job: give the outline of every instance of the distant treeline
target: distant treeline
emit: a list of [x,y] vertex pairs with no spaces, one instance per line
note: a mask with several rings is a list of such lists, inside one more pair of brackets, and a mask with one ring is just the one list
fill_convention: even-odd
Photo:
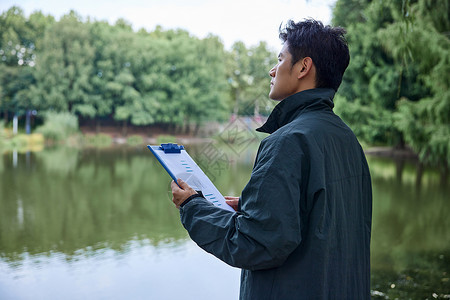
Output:
[[0,109],[7,122],[12,114],[24,116],[29,109],[43,115],[46,111],[69,112],[85,119],[112,119],[123,124],[141,125],[158,124],[173,126],[192,123],[199,124],[206,120],[223,120],[228,118],[231,112],[238,114],[269,113],[271,103],[267,97],[269,86],[268,71],[276,61],[276,54],[263,42],[248,48],[241,42],[236,42],[228,52],[218,37],[210,35],[202,40],[183,30],[163,30],[160,26],[151,32],[142,29],[135,32],[130,24],[120,18],[113,26],[106,22],[84,20],[73,10],[56,22],[54,17],[35,12],[27,18],[20,7],[12,7],[0,16]]
[[[225,120],[232,112],[239,115],[268,114],[274,103],[268,99],[268,71],[276,61],[276,53],[263,42],[251,47],[237,41],[228,51],[217,36],[211,35],[202,39],[195,37],[183,30],[166,30],[160,27],[151,32],[141,29],[135,32],[127,21],[120,19],[114,24],[86,19],[71,11],[58,21],[37,11],[27,18],[19,7],[13,7],[0,15],[0,110],[6,123],[12,114],[23,116],[28,111],[37,111],[40,117],[47,111],[72,113],[82,119],[102,120],[107,119],[123,126],[155,124],[178,128],[186,124],[200,124],[207,120]],[[346,27],[351,55],[351,62],[335,100],[335,110],[352,128],[361,140],[372,145],[411,146],[420,156],[421,161],[441,166],[444,172],[448,170],[450,159],[450,18],[450,3],[446,0],[408,0],[394,1],[338,0],[333,10],[333,25]]]

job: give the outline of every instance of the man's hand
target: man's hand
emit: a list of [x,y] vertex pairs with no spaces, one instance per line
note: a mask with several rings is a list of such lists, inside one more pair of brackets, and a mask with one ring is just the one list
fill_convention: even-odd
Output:
[[[175,204],[177,208],[180,208],[180,205],[188,198],[192,195],[197,194],[197,192],[190,187],[187,183],[180,179],[178,179],[178,186],[173,180],[171,183],[171,187],[173,196],[172,200],[174,204]],[[179,186],[181,186],[181,190],[180,188]]]
[[236,211],[238,210],[239,197],[225,196],[224,198],[226,199],[226,203],[229,205]]

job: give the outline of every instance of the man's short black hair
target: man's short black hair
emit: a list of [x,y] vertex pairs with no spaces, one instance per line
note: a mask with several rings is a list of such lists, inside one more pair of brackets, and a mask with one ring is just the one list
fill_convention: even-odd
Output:
[[311,19],[309,19],[296,23],[290,19],[284,28],[280,30],[279,37],[284,43],[288,42],[288,49],[292,57],[292,66],[303,58],[307,57],[311,58],[316,68],[316,88],[332,88],[336,91],[341,83],[343,75],[350,61],[350,57],[347,42],[344,36],[346,32],[344,28],[338,27],[324,26],[322,22]]

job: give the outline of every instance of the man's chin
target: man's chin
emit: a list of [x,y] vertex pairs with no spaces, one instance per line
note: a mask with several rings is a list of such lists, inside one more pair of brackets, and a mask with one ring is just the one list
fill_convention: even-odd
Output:
[[281,99],[275,96],[273,96],[269,94],[269,98],[274,101],[281,101],[285,98]]

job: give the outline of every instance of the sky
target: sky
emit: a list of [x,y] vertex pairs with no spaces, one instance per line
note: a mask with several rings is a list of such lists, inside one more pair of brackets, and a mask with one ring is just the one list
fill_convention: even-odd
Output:
[[266,41],[273,50],[279,50],[281,44],[278,38],[278,29],[281,23],[291,19],[299,21],[305,18],[314,18],[328,25],[331,21],[331,10],[336,0],[208,0],[130,0],[124,1],[110,0],[0,0],[0,12],[2,13],[14,5],[21,7],[24,11],[26,16],[37,10],[53,16],[57,19],[71,10],[75,10],[85,20],[88,16],[96,20],[105,20],[112,24],[121,17],[131,23],[135,30],[142,28],[152,32],[158,24],[165,29],[171,29],[182,28],[201,39],[210,33],[219,36],[228,50],[235,41],[242,41],[248,46],[255,45],[261,41]]

